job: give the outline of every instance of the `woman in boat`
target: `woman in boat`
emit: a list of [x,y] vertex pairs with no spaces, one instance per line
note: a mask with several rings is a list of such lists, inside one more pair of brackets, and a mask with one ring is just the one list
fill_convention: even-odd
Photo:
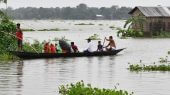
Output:
[[46,44],[45,42],[44,49],[44,53],[50,53],[50,49],[49,42],[47,42]]
[[73,51],[73,53],[78,53],[79,52],[78,47],[73,43],[75,42],[71,42],[71,47]]
[[50,53],[56,53],[56,47],[52,44],[50,44]]
[[105,38],[107,42],[108,40],[109,42],[109,44],[105,47],[107,51],[111,51],[116,49],[115,41],[114,41],[112,36],[109,36],[109,39]]
[[100,52],[104,51],[103,50],[103,45],[101,45],[101,41],[98,41],[97,51]]

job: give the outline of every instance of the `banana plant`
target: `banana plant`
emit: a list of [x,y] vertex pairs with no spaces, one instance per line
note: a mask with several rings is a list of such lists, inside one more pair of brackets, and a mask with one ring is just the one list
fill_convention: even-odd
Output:
[[[137,17],[132,17],[127,20],[124,25],[124,28],[127,28],[128,25],[128,29],[132,28],[133,24],[135,28],[137,28],[137,25],[139,25],[141,30],[143,29],[143,23],[146,22],[146,18],[145,18],[141,16],[135,16]],[[138,29],[134,29],[136,30]]]

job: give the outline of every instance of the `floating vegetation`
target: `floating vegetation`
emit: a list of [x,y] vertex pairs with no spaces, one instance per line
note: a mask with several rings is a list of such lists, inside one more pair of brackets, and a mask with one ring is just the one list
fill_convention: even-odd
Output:
[[84,23],[81,23],[77,24],[74,25],[95,25],[92,23],[86,23],[88,24]]
[[108,28],[114,29],[115,27],[116,26],[111,26]]
[[64,36],[60,38],[56,37],[51,41],[60,41],[58,40],[70,41],[69,39],[68,39]]
[[158,58],[160,59],[159,62],[162,63],[168,63],[169,61],[168,60],[168,56],[164,57],[166,58],[161,57],[163,58]]
[[95,34],[86,39],[97,40],[101,40],[99,37],[99,35]]
[[61,29],[55,28],[53,29],[41,29],[37,30],[31,29],[21,29],[24,31],[68,31],[68,29]]
[[103,24],[98,24],[99,26],[103,26]]
[[170,65],[163,65],[165,64],[161,65],[141,65],[137,64],[133,64],[131,65],[130,65],[128,69],[131,71],[170,71]]
[[22,29],[22,31],[36,31],[33,29]]
[[41,29],[37,31],[62,31],[60,29],[56,28],[54,29]]
[[115,87],[114,89],[106,89],[102,88],[104,89],[96,88],[94,88],[90,85],[92,84],[86,84],[88,85],[84,84],[84,82],[82,81],[80,82],[76,82],[78,83],[72,84],[72,83],[65,86],[66,85],[61,85],[59,88],[59,93],[62,95],[133,95],[133,92],[131,93],[128,92],[123,90],[119,90]]

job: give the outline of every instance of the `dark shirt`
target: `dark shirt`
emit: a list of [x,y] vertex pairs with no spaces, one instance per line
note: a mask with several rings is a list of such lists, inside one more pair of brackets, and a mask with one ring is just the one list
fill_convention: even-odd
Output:
[[97,51],[103,51],[103,46],[102,45],[98,45],[98,47]]

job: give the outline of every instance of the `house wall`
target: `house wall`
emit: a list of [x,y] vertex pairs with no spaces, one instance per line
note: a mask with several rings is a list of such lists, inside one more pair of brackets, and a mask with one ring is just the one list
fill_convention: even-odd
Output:
[[[170,32],[170,17],[145,17],[139,9],[137,9],[133,12],[132,16],[142,16],[147,19],[146,20],[146,21],[143,25],[144,35],[147,36],[152,36],[153,33],[158,33],[156,32],[163,31]],[[134,29],[138,29],[141,27],[139,25],[135,25],[135,27],[133,24],[132,28]]]

